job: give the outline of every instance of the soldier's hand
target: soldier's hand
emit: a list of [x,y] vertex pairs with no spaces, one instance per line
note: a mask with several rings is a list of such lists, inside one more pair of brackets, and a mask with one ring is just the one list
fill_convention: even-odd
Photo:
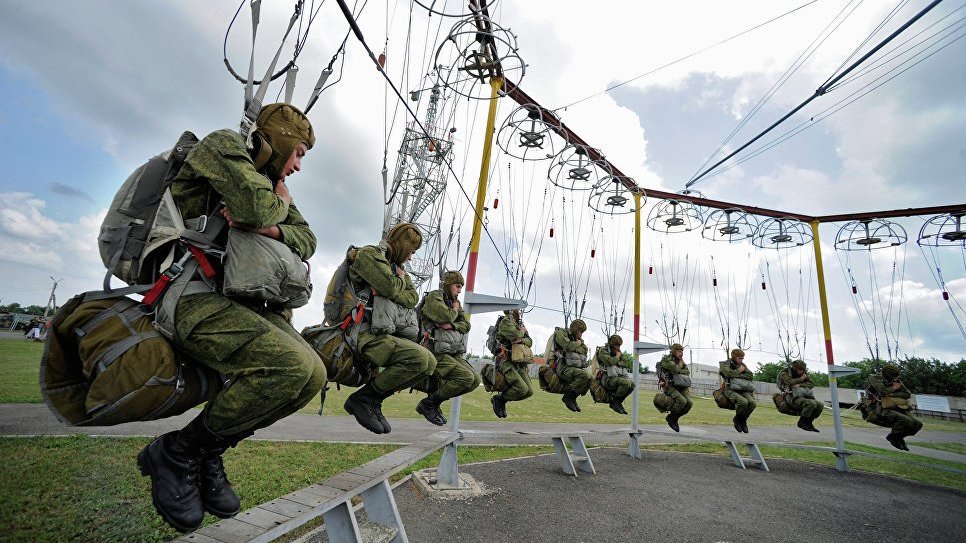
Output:
[[746,367],[744,364],[740,364],[737,369],[738,373],[746,371],[747,368]]
[[892,389],[896,391],[900,390],[902,385],[901,384],[900,382],[893,382],[892,387]]
[[395,275],[400,278],[405,278],[406,274],[405,270],[400,266],[396,266],[395,269]]
[[286,205],[290,205],[291,201],[291,196],[283,179],[280,179],[275,185],[274,191],[277,196],[284,201]]
[[220,213],[227,222],[230,227],[237,227],[241,225],[235,221],[232,216],[229,209],[226,207],[221,210]]
[[444,323],[439,325],[439,328],[446,330],[453,330],[454,328],[453,324],[448,323]]

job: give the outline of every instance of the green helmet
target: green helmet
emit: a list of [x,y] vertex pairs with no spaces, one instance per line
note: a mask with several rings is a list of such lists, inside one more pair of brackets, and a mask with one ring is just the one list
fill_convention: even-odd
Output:
[[616,334],[611,336],[608,340],[608,346],[612,348],[620,348],[623,343],[622,337]]
[[396,264],[403,264],[422,244],[422,235],[417,227],[411,223],[399,223],[390,230],[386,237],[387,253],[391,261]]
[[882,377],[887,380],[892,380],[898,378],[900,372],[899,368],[894,365],[890,365],[883,366],[882,371]]
[[300,143],[304,143],[309,150],[315,144],[315,136],[311,123],[303,112],[294,106],[284,103],[275,103],[264,106],[256,119],[252,139],[260,142],[253,149],[256,155],[253,159],[258,170],[264,170],[273,181],[281,176],[282,169]]
[[794,360],[790,365],[791,368],[796,371],[806,371],[806,364],[801,360]]
[[584,321],[580,319],[576,319],[570,324],[569,331],[572,335],[576,335],[582,333],[588,329]]
[[745,355],[744,350],[736,348],[731,351],[731,358],[733,359],[746,356]]
[[463,277],[459,271],[451,270],[444,273],[442,280],[443,286],[448,288],[453,285],[459,285],[461,286],[465,285],[465,281]]
[[676,351],[684,351],[684,346],[678,343],[675,343],[670,346],[670,350],[672,353]]

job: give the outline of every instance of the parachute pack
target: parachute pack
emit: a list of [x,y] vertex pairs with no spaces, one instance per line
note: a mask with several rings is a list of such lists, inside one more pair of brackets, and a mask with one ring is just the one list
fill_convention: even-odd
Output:
[[[325,320],[325,324],[330,325],[341,323],[357,308],[364,307],[368,300],[363,300],[355,290],[349,278],[349,269],[353,263],[358,252],[359,248],[354,246],[349,246],[344,259],[337,268],[329,282],[323,304],[323,312]],[[361,315],[355,315],[353,321],[356,316],[360,319],[355,322],[361,322]]]
[[491,354],[498,357],[504,349],[503,343],[499,340],[498,335],[499,328],[506,316],[504,315],[499,316],[494,325],[491,325],[487,330],[487,336],[486,347]]

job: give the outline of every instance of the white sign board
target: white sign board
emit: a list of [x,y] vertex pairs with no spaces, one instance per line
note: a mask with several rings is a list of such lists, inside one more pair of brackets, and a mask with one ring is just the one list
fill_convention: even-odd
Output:
[[951,413],[948,398],[944,396],[926,395],[917,395],[915,397],[916,406],[920,410],[936,412]]

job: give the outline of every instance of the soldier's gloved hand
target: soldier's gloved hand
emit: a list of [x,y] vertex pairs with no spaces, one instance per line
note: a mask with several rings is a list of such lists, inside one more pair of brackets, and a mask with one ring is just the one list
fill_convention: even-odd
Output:
[[400,278],[405,278],[406,274],[405,270],[400,266],[396,266],[395,269],[395,275]]
[[290,205],[291,201],[291,196],[285,184],[284,179],[280,179],[275,185],[274,190],[275,194],[284,201],[286,205]]

